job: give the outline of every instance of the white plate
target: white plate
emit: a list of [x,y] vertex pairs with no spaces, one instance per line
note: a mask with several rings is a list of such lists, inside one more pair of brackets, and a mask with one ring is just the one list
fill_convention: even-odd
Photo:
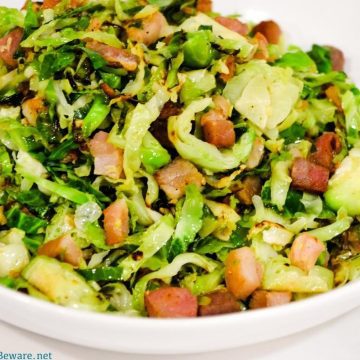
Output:
[[[4,288],[0,288],[0,319],[17,326],[33,332],[64,341],[95,348],[134,353],[153,354],[176,354],[214,351],[256,343],[289,335],[320,324],[351,310],[360,305],[360,282],[310,299],[276,308],[215,317],[179,320],[158,320],[142,318],[130,318],[90,313],[59,307]],[[339,46],[347,55],[347,68],[352,78],[360,84],[360,55],[358,43],[356,39],[357,29],[357,17],[360,12],[360,2],[352,0],[344,0],[340,2],[333,0],[307,0],[287,2],[283,0],[262,1],[258,0],[225,0],[215,1],[217,9],[225,13],[241,13],[255,21],[265,18],[273,18],[281,23],[292,42],[309,48],[313,42]],[[23,0],[0,0],[0,5],[22,6]]]

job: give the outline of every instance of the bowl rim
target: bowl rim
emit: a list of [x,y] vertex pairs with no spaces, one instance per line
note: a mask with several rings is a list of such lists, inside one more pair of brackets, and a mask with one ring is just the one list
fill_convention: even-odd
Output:
[[[84,321],[85,317],[89,322],[95,321],[99,326],[106,325],[110,326],[115,325],[122,325],[136,329],[137,327],[146,328],[152,328],[157,327],[160,329],[168,328],[170,321],[173,328],[181,329],[185,327],[188,328],[190,323],[192,327],[205,327],[214,325],[219,326],[241,321],[248,322],[251,318],[259,320],[262,316],[264,320],[278,316],[282,316],[292,312],[294,313],[303,311],[309,308],[316,308],[327,305],[331,302],[336,302],[353,293],[360,292],[360,281],[355,281],[334,289],[326,293],[322,293],[315,296],[275,307],[253,310],[242,311],[234,313],[205,317],[183,318],[168,318],[166,319],[128,316],[109,312],[100,313],[87,310],[71,308],[60,305],[33,297],[2,286],[0,286],[0,299],[12,301],[14,307],[18,306],[31,308],[31,312],[54,313],[57,317],[61,317],[62,321],[71,319]],[[11,321],[2,319],[3,318],[0,314],[0,320],[11,323]]]

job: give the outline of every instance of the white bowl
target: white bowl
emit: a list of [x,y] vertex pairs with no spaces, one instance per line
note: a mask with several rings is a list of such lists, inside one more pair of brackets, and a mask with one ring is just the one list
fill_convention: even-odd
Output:
[[[158,320],[143,318],[132,318],[92,313],[64,308],[0,287],[0,319],[19,327],[39,334],[72,343],[102,349],[132,353],[155,354],[176,354],[206,352],[252,344],[289,335],[323,323],[355,308],[360,305],[360,281],[323,295],[281,307],[214,317],[177,320]],[[227,0],[215,1],[217,9],[224,13],[239,13],[256,21],[266,18],[273,18],[279,22],[294,43],[309,48],[312,43],[334,45],[342,48],[347,56],[347,69],[353,79],[360,85],[360,50],[355,37],[357,33],[357,17],[360,12],[360,3],[353,0],[343,0],[340,7],[338,1],[328,0],[307,0],[286,2],[282,0],[263,1],[259,0]],[[24,0],[12,0],[11,6],[21,6]],[[10,6],[10,0],[0,0],[0,5]]]

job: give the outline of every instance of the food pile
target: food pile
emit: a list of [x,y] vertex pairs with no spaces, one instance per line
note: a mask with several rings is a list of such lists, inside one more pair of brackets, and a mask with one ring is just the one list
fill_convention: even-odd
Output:
[[135,316],[166,317],[190,317],[223,314],[280,305],[329,291],[360,276],[360,91],[344,73],[344,54],[332,46],[314,45],[309,53],[295,46],[286,47],[280,26],[271,19],[257,24],[247,23],[234,16],[223,16],[213,11],[210,0],[46,0],[42,3],[26,2],[22,10],[0,7],[0,284],[44,300],[68,307]]

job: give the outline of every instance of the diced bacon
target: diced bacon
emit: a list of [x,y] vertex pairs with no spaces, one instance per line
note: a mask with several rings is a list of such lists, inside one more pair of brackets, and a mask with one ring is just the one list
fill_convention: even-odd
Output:
[[244,36],[248,34],[249,30],[247,24],[242,22],[237,19],[220,16],[219,16],[214,19],[218,22],[218,23],[231,30],[239,34]]
[[71,235],[67,234],[57,239],[49,241],[42,245],[38,250],[38,255],[44,255],[49,257],[58,258],[63,261],[68,263],[76,267],[80,266],[83,257],[81,249],[75,242],[72,238]]
[[225,314],[240,311],[240,306],[233,295],[227,290],[223,289],[224,290],[220,290],[204,295],[206,303],[199,306],[199,316],[207,316]]
[[228,73],[222,73],[220,76],[221,79],[226,83],[231,79],[234,77],[236,70],[236,60],[235,56],[231,55],[230,55],[226,58],[226,62],[225,62],[228,69]]
[[262,33],[258,32],[257,32],[254,37],[254,39],[258,47],[256,53],[254,54],[254,58],[256,59],[269,61],[268,41],[264,35]]
[[114,179],[120,179],[123,169],[123,151],[108,142],[108,133],[100,130],[90,141],[89,146],[91,155],[94,157],[94,163],[95,167],[94,172],[95,175],[102,175],[107,176]]
[[233,146],[235,143],[236,137],[233,123],[229,120],[209,120],[204,123],[203,128],[204,137],[206,142],[214,145],[219,148],[224,148]]
[[234,295],[236,299],[245,300],[257,289],[261,286],[262,274],[261,265],[256,260],[253,250],[247,247],[242,248],[230,251],[225,262],[225,279],[228,290]]
[[116,91],[107,84],[106,83],[102,83],[100,86],[101,88],[104,92],[109,98],[115,98],[117,95]]
[[330,54],[332,63],[332,67],[334,71],[344,71],[345,63],[345,57],[342,51],[339,49],[335,47],[331,46],[329,46]]
[[247,176],[242,182],[242,189],[236,192],[236,196],[239,200],[241,204],[248,205],[252,205],[252,200],[253,196],[258,195],[261,193],[262,186],[260,177],[256,176]]
[[337,134],[332,132],[327,132],[322,135],[317,139],[315,145],[317,150],[312,154],[310,156],[310,160],[314,163],[322,166],[330,170],[332,169],[333,165],[333,161],[334,155],[339,153],[342,149],[342,145],[340,140]]
[[291,172],[292,184],[293,187],[300,190],[305,191],[317,193],[324,193],[327,189],[329,178],[330,173],[328,169],[321,166],[313,163],[309,160],[297,158],[294,162]]
[[89,1],[85,0],[70,0],[70,6],[71,8],[75,8],[86,5],[86,3]]
[[138,66],[138,60],[137,56],[133,55],[129,51],[104,44],[93,40],[88,40],[86,46],[87,48],[96,52],[104,58],[104,60],[108,62],[111,66],[118,67],[123,67],[129,71],[135,71]]
[[294,241],[291,248],[289,256],[290,261],[292,265],[296,266],[305,271],[310,271],[314,267],[319,256],[325,249],[324,245],[321,241],[314,237],[306,233],[302,233]]
[[0,39],[0,59],[2,59],[7,66],[12,67],[17,67],[17,61],[13,58],[18,48],[23,37],[24,31],[22,28],[18,27],[9,32],[9,33]]
[[172,318],[195,317],[197,316],[197,299],[188,289],[173,287],[166,287],[145,293],[145,306],[149,317],[162,318]]
[[127,30],[127,33],[130,40],[137,42],[143,43],[146,45],[150,45],[156,42],[163,34],[164,30],[167,26],[167,21],[163,14],[159,12],[155,12],[154,14],[146,18],[142,22],[142,26],[140,29],[139,27],[130,25]]
[[203,12],[204,13],[208,13],[212,11],[212,0],[198,0],[197,3],[197,11]]
[[271,20],[267,21],[264,21],[258,24],[253,30],[255,34],[258,32],[264,35],[267,40],[270,44],[278,44],[280,40],[282,33],[280,26],[275,22]]
[[343,112],[342,102],[340,93],[339,88],[335,85],[331,85],[333,86],[329,86],[326,90],[325,93],[327,97],[337,108],[340,112]]
[[218,111],[217,109],[213,109],[204,114],[201,118],[200,122],[203,127],[207,122],[218,121],[222,121],[227,119],[227,117],[221,112],[223,111]]
[[117,200],[104,210],[104,228],[106,237],[106,241],[107,245],[114,245],[123,243],[127,237],[129,233],[129,214],[128,207],[124,199]]
[[22,111],[27,121],[30,125],[35,126],[39,115],[45,111],[46,111],[46,107],[45,107],[43,99],[38,97],[34,97],[36,98],[29,99],[25,101],[22,105]]
[[282,305],[286,304],[291,302],[292,296],[291,292],[280,292],[270,291],[258,290],[253,293],[249,305],[249,309],[257,309]]
[[254,142],[252,149],[247,161],[246,165],[247,169],[253,169],[257,167],[261,162],[264,156],[265,150],[264,140],[260,137],[257,137]]
[[155,174],[155,178],[160,187],[166,194],[169,199],[173,202],[175,202],[182,197],[185,193],[186,186],[190,184],[194,184],[200,187],[205,184],[205,180],[203,176],[192,163],[186,160],[178,158],[165,167],[159,170]]
[[182,111],[180,106],[175,103],[171,101],[170,101],[166,103],[162,109],[159,116],[159,119],[163,120],[167,120],[170,117],[179,115]]
[[56,5],[60,3],[61,0],[44,0],[43,2],[42,9],[53,9]]

